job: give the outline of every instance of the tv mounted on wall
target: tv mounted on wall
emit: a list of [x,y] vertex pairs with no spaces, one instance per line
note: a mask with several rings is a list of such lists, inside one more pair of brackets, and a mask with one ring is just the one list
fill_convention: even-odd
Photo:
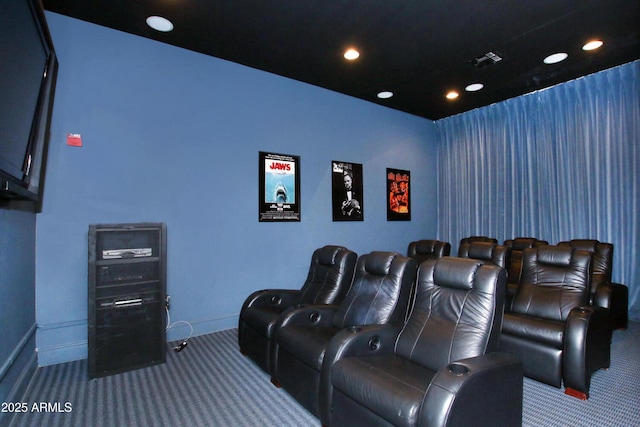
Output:
[[40,0],[14,0],[3,1],[0,8],[0,199],[10,199],[39,201],[42,193],[45,164],[58,64],[50,34],[46,23],[43,6]]

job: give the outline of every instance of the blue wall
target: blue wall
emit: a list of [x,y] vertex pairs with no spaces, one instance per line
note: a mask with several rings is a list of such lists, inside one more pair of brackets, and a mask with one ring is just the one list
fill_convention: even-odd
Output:
[[[91,223],[166,222],[168,230],[168,292],[172,298],[171,321],[186,320],[192,323],[197,334],[235,327],[242,302],[251,291],[267,287],[297,288],[303,282],[312,250],[326,244],[342,244],[361,254],[374,250],[404,251],[411,240],[437,237],[435,125],[430,121],[302,83],[48,12],[47,17],[60,62],[43,208],[37,219],[36,316],[38,324],[37,341],[40,366],[86,357],[87,281],[87,228]],[[258,154],[260,150],[301,156],[302,221],[298,223],[258,223]],[[363,163],[365,220],[361,222],[331,222],[331,160]],[[385,183],[387,166],[412,171],[412,222],[386,222]],[[66,146],[66,133],[81,133],[84,147]],[[168,339],[178,339],[188,332],[185,327],[169,331]]]
[[[25,386],[30,378],[30,373],[36,368],[35,349],[35,243],[36,215],[24,205],[12,203],[10,208],[4,201],[0,213],[0,372],[0,402],[6,402],[16,398],[19,391],[13,387]],[[4,414],[0,413],[0,422]]]

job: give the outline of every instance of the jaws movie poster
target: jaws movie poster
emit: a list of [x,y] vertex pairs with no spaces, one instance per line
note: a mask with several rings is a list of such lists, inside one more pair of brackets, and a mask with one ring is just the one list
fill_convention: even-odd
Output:
[[300,161],[299,156],[260,152],[259,157],[260,179],[259,210],[259,221],[263,222],[284,221],[300,221],[300,176],[299,167]]

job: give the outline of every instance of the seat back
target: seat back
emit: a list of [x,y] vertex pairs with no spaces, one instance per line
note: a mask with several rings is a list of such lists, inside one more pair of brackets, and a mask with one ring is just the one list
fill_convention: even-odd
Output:
[[511,249],[505,246],[499,245],[494,242],[475,242],[471,243],[465,243],[461,245],[458,252],[458,256],[462,258],[468,258],[480,260],[497,265],[498,266],[506,269],[509,266]]
[[510,261],[508,267],[508,277],[507,279],[508,283],[515,284],[519,283],[522,269],[522,258],[524,249],[548,245],[548,241],[539,240],[535,238],[527,237],[519,237],[513,239],[505,240],[503,244],[511,249]]
[[357,257],[356,253],[344,247],[328,245],[317,249],[313,253],[307,278],[300,292],[300,304],[328,304],[339,303],[344,297],[348,291],[352,283]]
[[601,242],[597,240],[583,239],[576,239],[558,243],[558,246],[569,246],[577,250],[586,251],[593,255],[592,266],[592,279],[590,293],[594,294],[599,285],[603,283],[610,283],[612,279],[613,259],[613,244]]
[[527,249],[523,252],[523,263],[521,280],[513,301],[511,309],[513,313],[524,314],[551,320],[566,321],[568,315],[572,308],[587,305],[591,279],[591,264],[592,256],[589,252],[575,250],[569,246],[554,246],[550,245]]
[[416,260],[418,265],[427,260],[436,259],[450,255],[451,246],[449,242],[444,242],[437,240],[425,240],[427,239],[411,242],[408,247],[407,256]]
[[396,354],[435,371],[453,361],[476,356],[497,350],[503,315],[504,297],[506,282],[506,270],[479,260],[450,257],[446,257],[421,264],[418,272],[416,298],[409,318],[398,338],[396,345]]
[[415,260],[393,252],[373,252],[360,256],[357,262],[353,284],[343,301],[332,318],[332,325],[340,329],[351,326],[388,323],[400,325],[404,323],[408,312],[410,296],[417,272],[417,264]]

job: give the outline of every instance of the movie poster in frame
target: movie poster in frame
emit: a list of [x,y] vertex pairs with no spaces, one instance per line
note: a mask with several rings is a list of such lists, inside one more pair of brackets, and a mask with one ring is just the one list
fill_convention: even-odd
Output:
[[364,215],[363,192],[363,169],[361,164],[337,161],[332,161],[332,207],[333,221],[363,221]]
[[288,222],[301,220],[300,209],[300,156],[262,152],[259,152],[259,222]]
[[411,219],[410,175],[410,171],[387,168],[387,221],[410,221]]

